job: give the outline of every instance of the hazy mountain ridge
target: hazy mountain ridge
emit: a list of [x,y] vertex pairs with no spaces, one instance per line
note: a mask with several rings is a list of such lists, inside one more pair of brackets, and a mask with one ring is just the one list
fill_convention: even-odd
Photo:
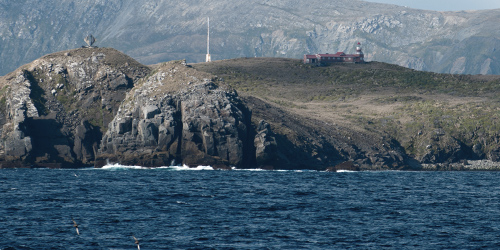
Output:
[[203,61],[206,53],[206,18],[211,17],[211,53],[214,60],[241,57],[281,57],[300,58],[306,53],[320,53],[342,51],[351,52],[356,41],[362,42],[367,60],[384,61],[422,70],[450,73],[473,74],[500,74],[497,46],[499,42],[497,25],[499,10],[463,12],[443,12],[416,10],[398,6],[357,1],[336,0],[332,1],[263,0],[238,3],[226,0],[210,1],[172,1],[160,0],[148,1],[86,0],[36,1],[32,0],[16,1],[0,0],[0,75],[6,74],[22,64],[27,63],[45,54],[83,46],[83,37],[90,33],[97,37],[99,46],[116,48],[146,64],[186,58],[189,63]]

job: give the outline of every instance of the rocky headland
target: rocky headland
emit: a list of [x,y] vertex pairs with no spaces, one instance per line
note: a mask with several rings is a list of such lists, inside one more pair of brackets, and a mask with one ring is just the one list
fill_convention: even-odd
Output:
[[[108,163],[154,167],[181,164],[190,166],[209,165],[217,169],[246,168],[280,169],[349,170],[439,170],[460,169],[452,164],[468,165],[467,160],[499,160],[497,117],[498,103],[486,86],[497,86],[499,77],[479,77],[448,75],[421,72],[381,63],[334,65],[323,67],[304,66],[299,60],[271,58],[246,58],[188,65],[182,60],[145,66],[117,50],[108,48],[81,48],[47,55],[23,66],[0,79],[0,168],[25,167],[70,168],[102,166]],[[473,95],[467,96],[460,91],[460,86],[471,87],[478,85],[484,86]],[[477,121],[488,115],[492,123],[471,123],[469,118],[472,114]],[[431,103],[439,92],[449,104]],[[380,113],[365,108],[378,106],[393,108]],[[454,119],[455,112],[461,112],[462,130]],[[429,105],[436,109],[429,112],[420,107]],[[480,113],[471,103],[485,107]],[[431,119],[433,124],[416,123],[415,119],[424,122]],[[461,103],[453,103],[453,97],[460,97]],[[455,129],[447,126],[448,122],[453,122]],[[468,132],[469,126],[475,126],[476,130]],[[447,90],[435,89],[444,85]],[[432,116],[437,112],[441,112],[439,117]],[[412,118],[417,111],[420,117]],[[436,92],[426,95],[426,91]]]

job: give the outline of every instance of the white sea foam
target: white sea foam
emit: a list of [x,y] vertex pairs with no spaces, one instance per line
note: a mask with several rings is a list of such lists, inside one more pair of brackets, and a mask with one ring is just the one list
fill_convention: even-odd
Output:
[[335,172],[342,173],[352,173],[359,172],[359,171],[345,170],[338,170]]
[[108,164],[104,166],[101,168],[99,169],[108,170],[116,170],[133,169],[148,169],[150,168],[139,166],[129,166],[123,165],[116,163],[112,164]]
[[232,170],[241,171],[265,171],[267,170],[261,169],[238,169],[233,167]]
[[210,166],[200,166],[192,168],[189,167],[185,165],[181,166],[169,166],[157,167],[153,168],[151,167],[135,166],[131,166],[123,165],[116,163],[110,163],[99,169],[106,170],[134,170],[139,169],[143,170],[148,169],[164,169],[180,171],[185,171],[192,170],[190,171],[210,170],[215,170]]
[[172,166],[158,167],[158,169],[167,169],[181,171],[192,171],[209,170],[215,170],[210,166],[200,166],[192,168],[186,165],[182,165],[184,166]]
[[[110,170],[138,170],[136,169],[142,170],[159,169],[177,171],[195,171],[210,170],[214,170],[214,168],[210,166],[204,166],[190,167],[186,165],[178,166],[171,166],[153,167],[135,166],[131,166],[123,165],[116,163],[107,163],[109,164],[97,169]],[[313,170],[269,170],[257,168],[253,169],[237,169],[236,167],[232,167],[231,170],[238,171],[264,172],[266,171],[285,172],[319,172],[321,171]],[[355,172],[357,171],[342,170],[336,172]]]

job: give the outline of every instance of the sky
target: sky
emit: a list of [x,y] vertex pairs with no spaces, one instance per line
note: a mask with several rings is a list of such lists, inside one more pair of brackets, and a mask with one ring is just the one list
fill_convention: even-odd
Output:
[[500,0],[366,0],[364,1],[373,2],[394,4],[402,6],[406,6],[412,8],[428,10],[445,11],[475,10],[492,9],[496,9],[500,8]]

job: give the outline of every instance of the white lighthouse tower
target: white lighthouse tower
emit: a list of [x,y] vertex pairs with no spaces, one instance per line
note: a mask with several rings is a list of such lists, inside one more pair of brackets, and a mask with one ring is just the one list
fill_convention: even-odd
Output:
[[211,62],[211,57],[209,49],[210,49],[210,25],[209,16],[207,19],[208,32],[207,33],[207,47],[206,62]]
[[360,42],[358,42],[357,45],[356,50],[356,54],[359,55],[363,55],[363,54]]
[[361,44],[360,42],[357,43],[356,52],[357,57],[358,55],[359,61],[360,62],[364,62],[364,55],[362,51]]

